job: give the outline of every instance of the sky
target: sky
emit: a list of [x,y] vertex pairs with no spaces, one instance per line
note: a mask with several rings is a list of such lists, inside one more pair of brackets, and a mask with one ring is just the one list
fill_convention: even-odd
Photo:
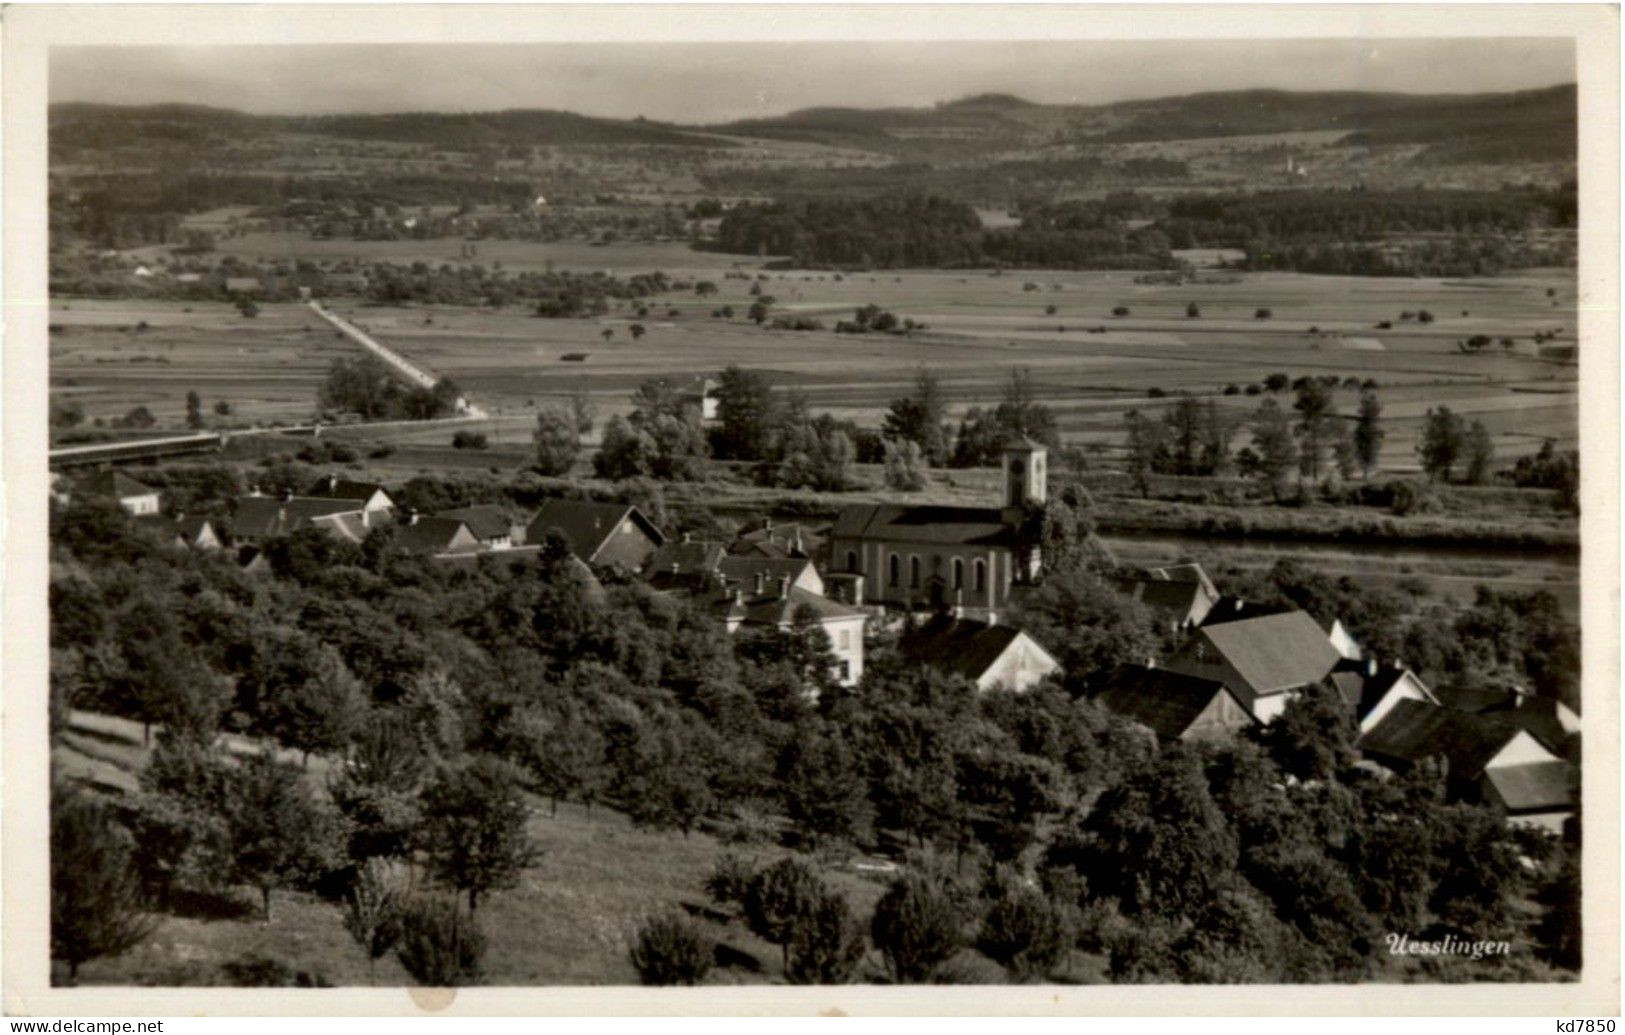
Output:
[[264,114],[376,113],[398,111],[479,111],[546,107],[598,116],[706,124],[773,115],[811,106],[925,106],[982,92],[1007,92],[1036,102],[1089,104],[1244,88],[1466,93],[1528,89],[1575,81],[1573,41],[1553,38],[1238,40],[635,43],[503,44],[386,44],[58,47],[50,51],[50,100],[132,104],[188,102]]

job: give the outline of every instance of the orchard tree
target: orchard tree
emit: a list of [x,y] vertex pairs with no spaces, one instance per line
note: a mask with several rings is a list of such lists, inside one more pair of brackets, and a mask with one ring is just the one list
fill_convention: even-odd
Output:
[[871,922],[871,936],[894,980],[899,983],[924,983],[929,981],[939,968],[959,951],[963,943],[963,920],[958,907],[944,888],[930,878],[917,874],[909,874],[895,880],[877,904]]
[[812,907],[795,930],[788,946],[786,977],[792,984],[844,984],[850,982],[867,949],[862,924],[853,913],[844,896],[826,888],[817,897]]
[[459,764],[444,767],[423,792],[423,841],[428,853],[431,873],[442,882],[467,894],[470,914],[476,912],[481,895],[515,885],[522,870],[533,865],[538,854],[526,830],[528,812],[521,793],[518,776],[510,764],[492,756],[477,755]]
[[155,926],[145,911],[146,903],[140,879],[133,864],[129,839],[108,810],[69,788],[56,786],[51,792],[50,859],[50,919],[51,957],[67,963],[69,984],[76,983],[82,963],[104,956],[116,956],[138,945],[150,936]]
[[229,771],[225,823],[228,834],[232,879],[260,890],[264,921],[271,920],[271,898],[273,889],[308,885],[338,864],[338,817],[316,800],[298,768],[278,760],[269,751],[252,755]]
[[559,408],[545,407],[537,413],[537,425],[533,435],[537,468],[542,474],[556,477],[566,475],[572,470],[581,450],[579,417]]
[[780,946],[783,966],[787,973],[790,965],[790,945],[798,930],[817,909],[825,892],[823,884],[808,864],[793,857],[787,857],[778,863],[758,871],[746,886],[743,904],[746,920],[751,930],[768,942]]

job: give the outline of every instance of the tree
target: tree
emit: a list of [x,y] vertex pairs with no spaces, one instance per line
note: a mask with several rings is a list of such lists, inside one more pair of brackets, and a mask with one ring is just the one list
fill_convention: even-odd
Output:
[[763,459],[767,455],[772,434],[778,420],[778,407],[771,384],[762,372],[729,365],[719,376],[716,390],[717,404],[717,426],[713,439],[715,453],[719,458],[750,461]]
[[634,341],[641,339],[647,332],[647,328],[640,323],[632,323],[628,329]]
[[615,414],[605,425],[599,450],[592,460],[597,477],[619,480],[648,476],[652,470],[655,445],[651,437],[632,427],[625,418]]
[[538,411],[536,428],[533,437],[537,460],[536,465],[541,474],[551,476],[564,476],[572,470],[581,448],[578,418],[564,411],[550,406]]
[[750,929],[765,940],[781,947],[782,963],[787,973],[790,965],[790,944],[799,928],[818,907],[825,892],[824,886],[809,865],[793,857],[787,857],[779,862],[758,872],[747,885],[743,903],[745,916]]
[[1353,746],[1358,733],[1348,707],[1336,690],[1322,684],[1316,684],[1295,695],[1277,717],[1260,731],[1258,739],[1268,754],[1282,770],[1302,780],[1329,780],[1346,771],[1358,756]]
[[1436,481],[1441,477],[1448,482],[1452,475],[1454,467],[1466,450],[1466,431],[1462,419],[1447,407],[1441,406],[1427,411],[1417,447],[1422,466],[1431,481]]
[[948,459],[948,435],[945,406],[938,378],[923,366],[916,374],[914,390],[911,395],[893,399],[883,421],[882,434],[889,439],[915,442],[931,466],[942,466]]
[[871,922],[871,938],[879,949],[894,980],[900,983],[922,983],[928,981],[940,966],[957,953],[962,945],[961,916],[950,896],[939,884],[922,875],[910,874],[895,880],[877,904]]
[[1465,435],[1465,449],[1467,465],[1465,477],[1468,484],[1481,485],[1488,479],[1495,452],[1493,437],[1481,421],[1474,420]]
[[844,896],[831,890],[824,890],[810,911],[795,929],[788,947],[786,977],[792,984],[845,984],[851,980],[867,948],[861,923],[852,912]]
[[800,730],[788,740],[779,764],[780,781],[788,816],[808,842],[815,848],[823,838],[851,839],[864,827],[868,817],[867,784],[858,759],[843,737],[833,730],[814,725]]
[[348,834],[347,855],[351,861],[360,865],[379,858],[408,858],[421,820],[419,793],[426,766],[424,743],[401,708],[374,709],[361,725],[349,756],[329,785],[329,793],[346,822]]
[[578,436],[590,434],[595,424],[596,406],[591,397],[584,388],[578,387],[569,394],[568,401],[568,411],[575,430]]
[[189,390],[186,396],[186,418],[187,426],[195,430],[203,428],[207,423],[203,411],[201,398],[195,390]]
[[919,445],[912,441],[900,441],[888,439],[884,443],[885,480],[888,487],[898,491],[914,492],[923,489],[925,484],[923,457]]
[[1296,430],[1299,442],[1300,471],[1312,480],[1319,479],[1321,465],[1329,445],[1334,439],[1333,424],[1339,420],[1334,400],[1326,385],[1317,379],[1306,379],[1298,389],[1294,407],[1299,416]]
[[550,797],[550,812],[556,815],[558,800],[574,798],[590,808],[607,787],[609,772],[605,757],[605,740],[596,725],[576,711],[572,710],[565,714],[542,720],[530,729],[525,747],[525,764],[539,789]]
[[467,894],[470,913],[476,912],[481,895],[515,885],[521,872],[534,863],[537,853],[526,830],[527,809],[520,792],[518,776],[511,765],[492,756],[478,755],[461,764],[445,767],[423,792],[424,838],[432,874],[443,882]]
[[309,666],[300,679],[288,681],[274,696],[263,702],[260,717],[262,727],[273,734],[281,744],[301,751],[306,764],[312,752],[337,754],[347,746],[366,710],[366,701],[359,684],[336,650],[324,644],[316,644]]
[[1186,314],[1187,318],[1195,319],[1200,317],[1201,311],[1197,303],[1189,302],[1186,308]]
[[401,937],[406,900],[404,894],[391,882],[378,863],[373,862],[359,868],[346,894],[344,902],[344,924],[347,931],[367,956],[369,969],[369,984],[375,976],[376,963],[393,949]]
[[338,843],[336,817],[317,802],[298,769],[267,752],[254,754],[229,771],[225,817],[232,879],[261,891],[263,920],[271,920],[271,897],[273,889],[309,884],[337,863]]
[[999,870],[988,890],[990,902],[982,919],[976,941],[977,949],[1005,968],[1016,981],[1024,981],[1043,976],[1061,960],[1070,945],[1072,933],[1063,912],[1042,891],[1023,882],[1008,870]]
[[486,940],[472,914],[465,917],[451,898],[420,898],[408,904],[402,916],[397,958],[410,975],[422,986],[443,988],[476,984],[482,974]]
[[638,929],[636,938],[629,952],[629,958],[642,983],[649,986],[699,985],[712,968],[715,955],[715,942],[691,920],[674,911],[651,917]]
[[1130,410],[1125,416],[1128,432],[1125,446],[1128,470],[1140,494],[1148,498],[1151,485],[1151,476],[1164,462],[1168,449],[1166,423],[1149,419],[1135,410]]
[[1270,487],[1272,498],[1278,499],[1288,476],[1296,466],[1298,458],[1297,448],[1287,416],[1273,399],[1264,399],[1253,421],[1254,446],[1259,457],[1258,474]]
[[1004,432],[1005,437],[1025,437],[1041,443],[1052,449],[1058,449],[1061,443],[1053,411],[1035,400],[1030,372],[1023,368],[1013,368],[1005,385],[1001,401],[995,412],[995,419]]
[[1367,390],[1361,394],[1354,434],[1354,448],[1363,476],[1368,479],[1379,462],[1381,447],[1387,431],[1380,424],[1382,406],[1375,392]]
[[145,896],[133,862],[129,840],[107,810],[72,790],[58,786],[52,789],[50,842],[51,956],[68,964],[68,984],[76,983],[80,966],[90,959],[123,953],[149,938],[155,927],[145,911]]

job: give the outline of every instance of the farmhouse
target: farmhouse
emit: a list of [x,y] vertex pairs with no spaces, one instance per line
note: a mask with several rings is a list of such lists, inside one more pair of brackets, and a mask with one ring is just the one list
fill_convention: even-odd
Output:
[[148,514],[137,518],[138,526],[181,548],[208,550],[220,549],[222,540],[211,522],[204,517],[189,517],[178,515],[172,518],[161,514]]
[[160,513],[160,491],[147,486],[116,470],[97,472],[80,483],[80,491],[86,494],[114,500],[130,514],[136,517]]
[[360,503],[348,500],[285,496],[280,498],[257,495],[238,497],[235,502],[231,524],[231,532],[235,543],[257,545],[269,538],[287,534],[306,527],[318,527],[347,540],[358,542],[364,539],[372,524]]
[[330,475],[315,483],[305,495],[310,498],[353,501],[360,504],[363,511],[375,514],[393,509],[394,504],[386,489],[380,484],[342,479],[334,475]]
[[474,505],[465,507],[439,511],[433,517],[463,522],[481,547],[488,550],[506,550],[523,543],[525,531],[523,524],[515,524],[501,508],[491,505]]
[[1116,585],[1119,591],[1145,604],[1155,616],[1175,631],[1182,631],[1202,624],[1220,598],[1216,588],[1199,564],[1187,564],[1155,569],[1117,580]]
[[1480,783],[1480,796],[1484,803],[1499,807],[1512,824],[1535,826],[1560,834],[1565,823],[1577,810],[1579,803],[1578,768],[1565,761],[1548,761],[1503,766],[1486,771]]
[[1289,612],[1200,627],[1166,664],[1167,670],[1221,682],[1245,705],[1254,718],[1266,723],[1278,715],[1296,692],[1317,683],[1331,673],[1341,657],[1317,623],[1304,611]]
[[433,556],[474,553],[482,549],[481,542],[465,521],[447,516],[420,516],[411,511],[402,523],[395,528],[394,541],[396,546],[410,553]]
[[744,533],[728,548],[730,553],[742,555],[757,555],[769,557],[812,557],[824,540],[824,535],[799,522],[776,524],[770,518],[760,527]]
[[1222,682],[1146,666],[1123,666],[1111,673],[1106,682],[1106,689],[1095,697],[1096,702],[1119,716],[1146,726],[1162,741],[1220,739],[1253,724],[1253,718],[1244,704]]
[[1045,447],[1024,438],[1006,444],[1001,467],[1003,508],[879,504],[848,506],[841,511],[830,532],[830,571],[862,576],[861,599],[902,608],[964,609],[968,612],[991,617],[1008,604],[1013,588],[1031,582],[1039,572],[1040,558],[1037,548],[1022,532],[1028,504],[1042,504],[1046,497]]
[[1346,658],[1337,664],[1329,679],[1353,713],[1362,733],[1376,726],[1398,702],[1408,700],[1437,705],[1441,703],[1433,691],[1424,684],[1418,676],[1402,665],[1384,665],[1375,659],[1351,660]]
[[692,541],[685,536],[682,540],[666,542],[651,553],[644,567],[644,576],[653,588],[665,591],[697,588],[713,583],[720,562],[726,554],[724,545],[716,542]]
[[551,500],[546,502],[528,524],[525,533],[526,543],[540,543],[548,529],[558,529],[566,538],[574,555],[587,564],[595,566],[618,565],[634,571],[643,569],[650,555],[666,541],[664,534],[633,505],[573,500]]
[[944,614],[936,616],[919,628],[906,634],[899,643],[900,653],[909,661],[969,680],[981,690],[1003,689],[1023,692],[1061,668],[1055,658],[1025,632],[1008,626],[994,625]]
[[717,419],[719,402],[717,391],[718,385],[716,381],[710,378],[698,378],[676,388],[675,394],[680,406],[696,410],[702,421],[713,421]]

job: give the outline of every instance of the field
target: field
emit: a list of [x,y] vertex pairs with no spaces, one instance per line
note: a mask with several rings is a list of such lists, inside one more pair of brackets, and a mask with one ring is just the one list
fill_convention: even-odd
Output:
[[[541,320],[519,305],[498,309],[335,306],[392,346],[457,382],[493,416],[493,441],[524,442],[535,406],[581,388],[597,398],[601,415],[625,409],[627,393],[644,378],[710,375],[730,364],[765,369],[777,383],[804,391],[813,407],[870,425],[925,365],[941,378],[955,419],[971,406],[995,404],[1010,369],[1025,368],[1070,442],[1103,449],[1120,441],[1125,410],[1154,411],[1168,403],[1147,397],[1152,388],[1216,398],[1239,414],[1255,409],[1257,398],[1220,395],[1227,385],[1247,386],[1272,372],[1376,379],[1389,431],[1382,466],[1395,471],[1415,470],[1415,434],[1425,410],[1441,404],[1487,424],[1502,460],[1535,451],[1546,437],[1572,447],[1578,436],[1576,369],[1538,356],[1532,337],[1542,331],[1562,345],[1574,343],[1575,301],[1572,271],[1535,271],[1478,280],[1390,279],[1264,273],[1180,286],[1136,283],[1131,273],[936,271],[839,275],[799,271],[768,273],[764,282],[724,278],[729,271],[760,269],[759,260],[692,251],[682,244],[607,245],[485,242],[479,259],[513,268],[602,268],[624,274],[657,270],[718,283],[721,294],[704,300],[687,293],[649,300],[650,315],[637,319],[625,303],[596,320]],[[168,425],[181,421],[187,389],[231,402],[240,421],[298,420],[311,416],[317,382],[331,360],[355,353],[299,304],[269,304],[247,320],[227,304],[61,300],[52,302],[52,389],[58,397],[80,400],[89,416],[110,419],[141,403]],[[763,330],[743,318],[751,282],[776,299],[775,312],[815,317],[829,326],[870,302],[927,325],[908,337]],[[450,258],[451,242],[341,242],[258,235],[221,242],[239,254],[439,262]],[[1498,342],[1482,354],[1462,355],[1456,343],[1478,334]],[[1437,318],[1427,325],[1399,317],[1425,308]],[[1342,412],[1352,413],[1357,392],[1336,393]],[[723,304],[735,308],[733,320],[711,316]],[[634,321],[648,329],[640,341],[629,334]]]

